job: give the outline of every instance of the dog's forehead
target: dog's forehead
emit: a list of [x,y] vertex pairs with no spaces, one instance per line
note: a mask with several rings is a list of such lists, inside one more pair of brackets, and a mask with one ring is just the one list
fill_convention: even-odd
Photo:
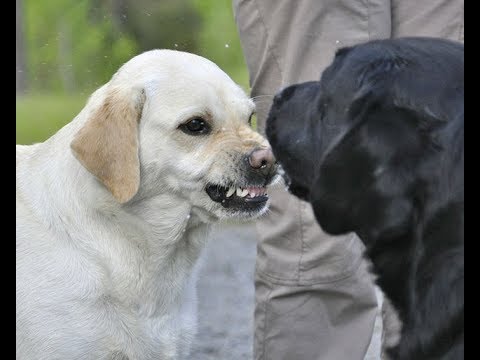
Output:
[[248,117],[255,109],[255,103],[248,97],[243,89],[238,85],[221,69],[213,62],[203,57],[190,53],[172,50],[151,50],[138,55],[122,66],[112,80],[117,81],[128,79],[131,85],[131,79],[135,79],[135,85],[146,89],[148,94],[152,96],[165,96],[165,93],[175,96],[178,102],[200,103],[234,111]]
[[172,50],[151,50],[136,56],[123,65],[114,76],[113,79],[120,82],[124,79],[138,83],[147,82],[153,79],[158,79],[169,78],[167,79],[174,82],[183,81],[191,81],[192,85],[196,85],[196,81],[206,82],[210,84],[217,84],[223,87],[228,87],[230,91],[234,93],[238,96],[244,95],[229,76],[213,62],[203,57],[190,53]]

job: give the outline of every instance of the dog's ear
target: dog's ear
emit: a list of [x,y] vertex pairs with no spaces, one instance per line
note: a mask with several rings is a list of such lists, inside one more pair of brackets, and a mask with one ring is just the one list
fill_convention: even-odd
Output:
[[400,58],[385,55],[373,61],[369,62],[359,69],[356,79],[355,85],[356,89],[349,110],[349,114],[354,117],[360,116],[372,106],[378,103],[386,104],[388,98],[392,99],[391,89],[393,80],[396,74],[408,65],[408,62]]
[[145,100],[145,92],[140,89],[113,89],[107,89],[107,94],[98,108],[94,109],[84,125],[76,134],[71,144],[71,148],[75,157],[88,171],[97,177],[120,203],[124,203],[132,198],[138,190],[140,179],[140,170],[138,150],[138,125]]
[[[373,108],[380,106],[385,109],[390,108],[394,113],[398,111],[411,114],[405,120],[415,120],[410,124],[425,132],[431,131],[443,124],[448,116],[440,98],[432,98],[430,94],[435,93],[442,97],[442,83],[441,79],[437,81],[431,76],[425,78],[425,72],[405,58],[394,55],[384,55],[383,57],[369,63],[360,71],[356,81],[357,88],[349,108],[350,119],[362,118]],[[445,102],[450,104],[449,108],[453,107],[460,101],[456,101],[454,93],[447,97],[443,96]]]

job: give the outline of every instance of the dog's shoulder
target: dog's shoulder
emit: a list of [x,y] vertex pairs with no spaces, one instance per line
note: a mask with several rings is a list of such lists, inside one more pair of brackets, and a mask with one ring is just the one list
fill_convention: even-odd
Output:
[[36,149],[36,145],[16,145],[16,217],[17,235],[16,237],[17,243],[23,241],[26,236],[31,233],[41,234],[45,229],[38,220],[33,209],[34,205],[28,193],[28,187],[27,182],[34,181],[35,177],[31,168],[30,170],[30,163],[35,154]]

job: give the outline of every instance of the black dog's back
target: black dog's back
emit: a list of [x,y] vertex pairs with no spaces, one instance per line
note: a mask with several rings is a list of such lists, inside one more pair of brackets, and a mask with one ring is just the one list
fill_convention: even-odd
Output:
[[[389,40],[379,40],[339,50],[332,64],[324,71],[320,82],[293,85],[275,97],[267,122],[267,134],[275,155],[288,175],[291,192],[311,202],[317,219],[324,230],[332,234],[355,231],[365,244],[380,286],[398,311],[403,324],[401,341],[391,352],[393,359],[463,359],[464,307],[464,66],[463,45],[451,41],[429,38],[405,38]],[[307,93],[309,104],[304,103]]]

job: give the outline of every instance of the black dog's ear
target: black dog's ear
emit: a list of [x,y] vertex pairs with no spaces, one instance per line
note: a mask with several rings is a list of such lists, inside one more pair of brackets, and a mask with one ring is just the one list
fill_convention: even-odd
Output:
[[[326,152],[315,175],[310,196],[315,215],[323,229],[329,233],[335,235],[367,228],[373,231],[382,231],[386,228],[396,228],[408,220],[409,203],[402,200],[416,180],[416,169],[423,165],[435,151],[430,134],[425,135],[422,131],[417,131],[418,115],[411,110],[383,105],[366,95],[360,99],[364,105],[356,119]],[[376,211],[386,204],[390,204],[388,213]],[[393,198],[397,201],[393,204]]]
[[395,77],[398,73],[408,66],[409,62],[405,59],[395,56],[386,56],[376,60],[366,63],[359,71],[356,81],[356,91],[349,108],[349,114],[353,117],[357,117],[366,112],[368,108],[379,103],[386,104],[392,99],[392,95],[391,91]]
[[[348,111],[349,116],[352,121],[356,119],[364,119],[365,115],[375,107],[389,108],[393,111],[400,111],[412,115],[405,117],[406,121],[413,121],[413,125],[426,134],[445,123],[448,116],[442,108],[441,100],[434,98],[427,98],[422,94],[414,75],[416,71],[413,64],[406,59],[398,56],[388,56],[366,64],[360,71],[356,81],[357,88]],[[436,86],[430,84],[422,86]]]

